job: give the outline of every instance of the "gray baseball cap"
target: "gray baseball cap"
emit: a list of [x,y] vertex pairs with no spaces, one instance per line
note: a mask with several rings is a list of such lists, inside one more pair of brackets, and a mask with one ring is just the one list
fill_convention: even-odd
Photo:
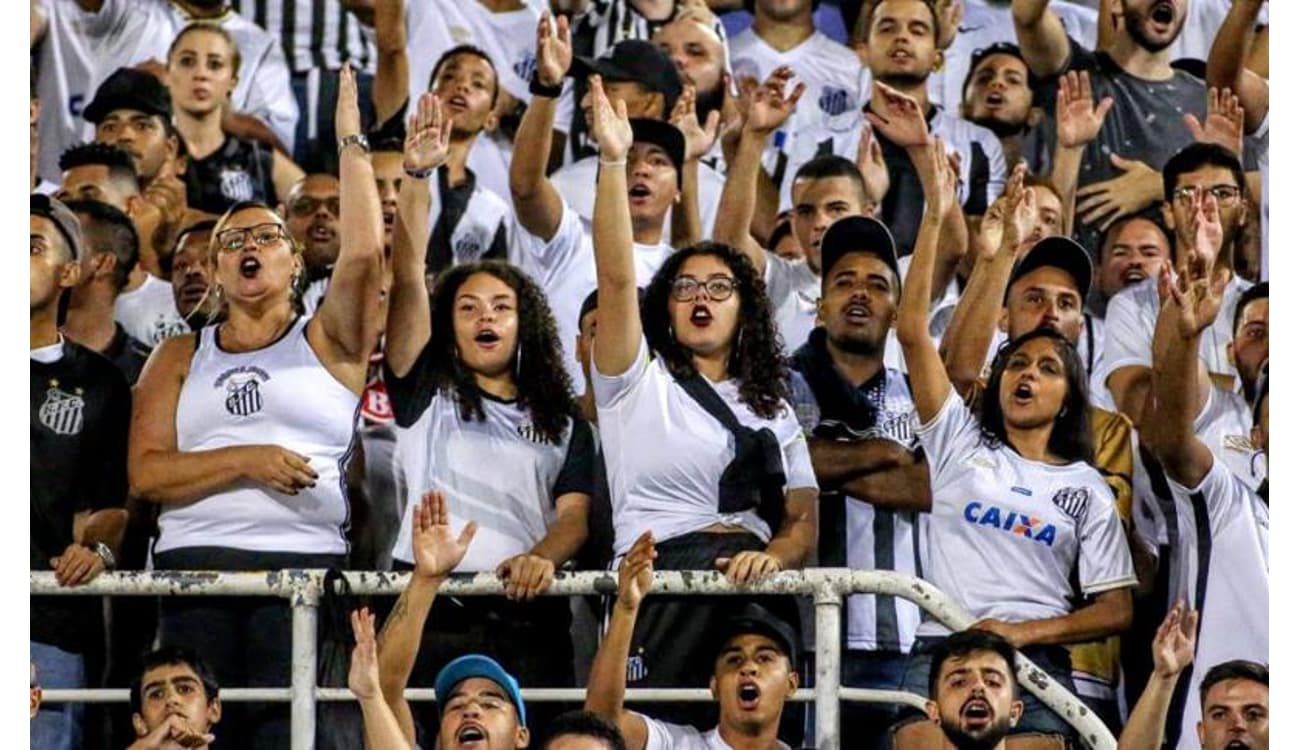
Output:
[[82,254],[82,233],[79,219],[65,204],[58,200],[44,194],[32,193],[30,197],[30,214],[43,217],[51,221],[63,236],[75,261],[79,259]]

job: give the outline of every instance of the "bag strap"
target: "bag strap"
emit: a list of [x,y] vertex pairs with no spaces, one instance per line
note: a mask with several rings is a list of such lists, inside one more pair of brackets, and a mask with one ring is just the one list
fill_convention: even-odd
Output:
[[677,383],[707,412],[731,432],[738,441],[743,434],[743,427],[734,413],[712,386],[707,382],[701,374],[697,373],[691,378],[677,379]]

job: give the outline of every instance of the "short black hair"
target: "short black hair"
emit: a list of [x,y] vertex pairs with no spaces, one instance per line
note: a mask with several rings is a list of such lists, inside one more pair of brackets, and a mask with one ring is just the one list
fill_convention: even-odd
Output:
[[495,64],[486,51],[472,44],[460,44],[449,49],[438,58],[430,74],[427,89],[431,91],[442,67],[453,58],[460,55],[469,55],[477,57],[486,62],[493,73],[493,85],[491,102],[494,107],[497,103],[500,91],[500,76]]
[[866,200],[866,187],[860,170],[854,162],[842,156],[834,155],[823,155],[811,159],[800,166],[796,172],[792,183],[803,179],[813,180],[840,177],[848,178],[856,187],[863,202]]
[[1268,687],[1269,683],[1269,666],[1260,663],[1246,660],[1234,660],[1218,664],[1210,668],[1202,680],[1199,689],[1201,705],[1203,711],[1209,691],[1216,685],[1221,682],[1240,679],[1256,682]]
[[609,750],[627,750],[627,745],[618,727],[603,717],[588,711],[571,711],[558,716],[543,729],[535,746],[541,750],[545,750],[553,740],[566,736],[590,737],[605,742]]
[[172,246],[172,252],[159,256],[159,265],[165,279],[170,277],[172,272],[175,254],[181,247],[189,235],[198,232],[212,232],[215,228],[217,223],[216,219],[204,219],[188,225],[180,230]]
[[161,666],[182,665],[189,667],[197,676],[203,687],[206,699],[209,704],[219,697],[219,686],[213,674],[207,665],[195,651],[185,646],[173,645],[166,645],[144,655],[139,673],[130,686],[130,706],[133,713],[140,713],[142,709],[143,678],[148,672]]
[[1234,337],[1239,326],[1246,307],[1253,302],[1262,299],[1268,299],[1269,295],[1269,283],[1266,281],[1255,284],[1245,291],[1239,298],[1235,307],[1234,312],[1232,331]]
[[380,133],[377,138],[371,140],[371,153],[388,152],[395,152],[399,154],[404,154],[405,145],[402,139],[394,135],[384,133]]
[[134,161],[130,154],[117,145],[92,142],[74,145],[63,152],[59,160],[59,167],[62,173],[81,166],[103,166],[108,169],[110,178],[114,180],[128,180],[139,189],[139,184],[136,174]]
[[83,249],[87,254],[109,253],[115,256],[114,287],[119,291],[126,287],[131,272],[138,262],[140,241],[136,228],[130,218],[123,212],[110,204],[94,200],[77,200],[66,203],[69,209],[82,217]]
[[1237,187],[1244,192],[1246,183],[1243,167],[1239,158],[1221,145],[1197,142],[1191,144],[1174,154],[1165,164],[1162,170],[1165,202],[1172,203],[1174,191],[1179,177],[1205,167],[1220,167],[1230,171]]
[[1015,648],[1001,636],[993,632],[980,629],[971,629],[951,634],[940,643],[932,654],[929,678],[929,695],[932,700],[938,699],[938,687],[943,663],[951,658],[962,657],[981,651],[993,651],[1005,660],[1011,678],[1013,698],[1017,693],[1018,687],[1015,677]]
[[[860,28],[861,34],[861,40],[869,39],[871,32],[871,26],[875,12],[886,0],[866,0],[863,9],[865,16]],[[937,44],[940,34],[940,23],[937,9],[933,0],[915,0],[926,6],[930,12],[934,39]]]

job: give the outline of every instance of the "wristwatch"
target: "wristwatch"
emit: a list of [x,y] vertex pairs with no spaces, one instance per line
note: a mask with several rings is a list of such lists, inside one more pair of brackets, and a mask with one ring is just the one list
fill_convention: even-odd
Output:
[[99,556],[105,565],[105,569],[111,571],[116,569],[116,559],[110,547],[102,542],[97,542],[88,546],[95,554]]
[[359,145],[365,153],[370,154],[370,145],[365,135],[361,133],[351,135],[341,138],[338,142],[338,149],[340,156],[345,148],[354,144]]

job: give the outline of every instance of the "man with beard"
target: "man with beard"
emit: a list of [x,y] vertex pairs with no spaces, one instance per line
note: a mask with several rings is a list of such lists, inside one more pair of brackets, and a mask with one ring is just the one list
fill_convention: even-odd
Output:
[[[704,5],[683,4],[676,17],[656,31],[651,41],[671,59],[684,86],[695,87],[695,116],[699,123],[706,123],[712,112],[721,113],[729,79],[726,70],[728,50],[715,16]],[[720,141],[702,161],[706,166],[719,171],[723,167]]]
[[[1161,198],[1160,166],[1194,139],[1182,116],[1190,113],[1203,122],[1206,112],[1205,82],[1171,66],[1170,46],[1178,38],[1187,16],[1189,0],[1117,0],[1117,27],[1107,48],[1093,52],[1067,35],[1058,15],[1048,8],[1048,0],[1013,0],[1017,38],[1030,70],[1041,81],[1036,94],[1044,101],[1054,101],[1062,73],[1071,70],[1088,71],[1097,99],[1113,98],[1116,103],[1098,137],[1085,147],[1078,179],[1079,215],[1077,238],[1096,256],[1102,233],[1118,217],[1153,208]],[[1043,130],[1044,139],[1053,145],[1056,137],[1054,113]]]
[[[884,365],[885,345],[894,320],[901,284],[892,240],[882,222],[855,215],[838,220],[822,235],[821,254],[823,265],[818,316],[824,326],[815,329],[791,360],[791,402],[806,434],[821,494],[819,510],[819,566],[887,570],[917,576],[916,560],[923,558],[917,514],[929,510],[929,471],[913,433],[915,410],[904,374]],[[894,691],[899,689],[920,616],[919,608],[905,600],[887,596],[855,595],[848,598],[843,685]],[[851,748],[874,748],[895,716],[892,707],[843,703],[841,745]]]
[[200,657],[188,648],[174,645],[162,647],[143,656],[143,665],[130,690],[130,703],[133,727],[138,738],[127,750],[180,750],[184,748],[208,748],[215,740],[213,730],[222,717],[222,706],[217,681]]
[[978,50],[971,57],[969,72],[962,87],[961,113],[963,118],[988,129],[998,136],[1007,164],[1016,164],[1035,155],[1034,143],[1025,143],[1035,135],[1031,128],[1043,119],[1043,111],[1033,106],[1033,78],[1019,48],[1012,44],[1000,43],[991,47]]
[[1020,720],[1025,707],[1017,697],[1019,690],[1015,675],[1015,649],[1001,636],[982,630],[969,630],[949,635],[933,654],[929,682],[930,698],[927,702],[926,712],[930,721],[942,730],[943,740],[941,745],[925,745],[943,750],[1006,750],[1005,738]]
[[305,286],[301,298],[304,314],[313,315],[326,293],[331,270],[339,254],[339,182],[335,176],[326,174],[310,174],[299,181],[290,189],[286,203],[280,206],[280,213],[292,238],[302,249],[306,277],[298,283]]
[[716,635],[719,646],[709,687],[719,708],[719,726],[705,733],[691,726],[666,723],[624,708],[633,632],[639,608],[653,581],[653,564],[657,554],[651,532],[644,532],[620,562],[618,594],[588,682],[585,709],[618,724],[629,750],[730,750],[743,747],[758,750],[790,750],[777,736],[784,707],[800,683],[795,666],[796,640],[790,627],[758,604],[750,604],[718,627]]
[[1097,272],[1097,283],[1103,301],[1107,302],[1121,291],[1126,288],[1157,277],[1163,264],[1170,260],[1170,241],[1167,232],[1155,222],[1141,215],[1133,215],[1118,220],[1106,231],[1101,251],[1101,259]]

